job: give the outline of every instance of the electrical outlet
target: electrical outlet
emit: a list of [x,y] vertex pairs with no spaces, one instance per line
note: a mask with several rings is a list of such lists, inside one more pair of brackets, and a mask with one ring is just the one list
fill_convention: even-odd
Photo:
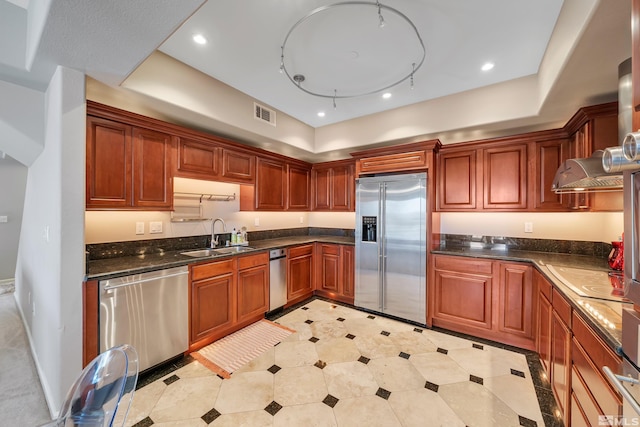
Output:
[[136,222],[135,234],[138,235],[143,235],[145,232],[145,226],[144,222]]
[[302,224],[304,223],[304,219],[301,215],[299,218],[299,223]]
[[149,229],[150,234],[157,234],[162,233],[162,224],[164,224],[160,221],[153,221],[149,223]]
[[533,223],[531,222],[525,222],[524,225],[524,232],[527,233],[533,233]]
[[254,220],[254,226],[258,227],[260,225],[260,221],[258,217],[257,216]]

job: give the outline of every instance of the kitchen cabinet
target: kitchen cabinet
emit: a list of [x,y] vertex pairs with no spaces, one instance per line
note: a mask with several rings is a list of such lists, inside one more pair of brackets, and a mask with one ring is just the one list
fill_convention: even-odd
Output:
[[257,172],[255,190],[255,210],[283,210],[286,208],[287,186],[287,166],[285,162],[280,160],[261,158],[257,158]]
[[563,203],[568,196],[557,194],[551,189],[556,172],[563,162],[566,156],[564,152],[567,149],[568,139],[564,138],[557,138],[553,139],[533,142],[533,159],[535,159],[535,177],[530,188],[532,188],[533,205],[533,209],[537,211],[565,211],[567,208]]
[[199,139],[183,137],[177,137],[177,161],[176,163],[177,169],[174,175],[189,178],[213,180],[220,177],[220,168],[221,148],[204,139]]
[[483,175],[483,183],[484,209],[498,209],[523,210],[527,208],[527,144],[515,144],[503,147],[488,148],[482,149]]
[[99,285],[97,279],[83,282],[82,293],[83,308],[82,315],[83,322],[82,327],[83,342],[82,347],[82,366],[85,367],[100,353],[99,348]]
[[304,211],[310,210],[311,206],[311,170],[310,168],[293,165],[288,165],[287,173],[288,179],[288,187],[287,210]]
[[551,356],[551,338],[552,316],[552,306],[551,301],[552,285],[535,269],[533,273],[534,285],[534,289],[537,289],[538,298],[537,307],[537,312],[538,326],[536,332],[536,350],[538,353],[542,364],[546,372],[550,372]]
[[534,326],[536,322],[534,306],[534,288],[532,278],[532,267],[525,264],[504,262],[492,260],[442,255],[434,255],[433,260],[432,286],[429,287],[429,317],[433,325],[531,350],[535,348]]
[[438,182],[439,197],[437,199],[439,210],[457,210],[476,209],[477,155],[477,150],[461,150],[463,151],[445,152],[440,152],[439,157]]
[[231,332],[237,318],[236,305],[236,259],[230,258],[225,260],[190,265],[191,290],[190,297],[190,349],[195,350],[226,335]]
[[287,251],[287,305],[292,305],[309,297],[313,294],[314,288],[314,244],[308,244],[289,248]]
[[222,148],[222,167],[221,180],[227,182],[235,182],[245,184],[251,184],[255,183],[256,177],[256,156],[247,152],[240,151],[227,148]]
[[354,290],[355,275],[354,256],[354,246],[323,243],[317,243],[315,248],[316,270],[316,294],[332,299],[351,304],[353,304],[355,295]]
[[269,257],[267,252],[259,254],[243,256],[238,258],[237,296],[238,300],[237,317],[237,322],[241,323],[258,318],[262,318],[269,309]]
[[172,206],[171,164],[172,144],[171,136],[165,133],[132,126],[111,120],[88,116],[87,121],[86,184],[86,209],[137,209],[170,210]]
[[331,162],[313,165],[312,172],[312,195],[313,203],[312,210],[317,211],[355,211],[355,191],[354,160]]
[[550,376],[551,386],[563,418],[565,420],[565,424],[570,425],[569,411],[571,386],[571,306],[560,293],[553,289],[552,294],[552,303],[553,309],[552,313],[551,342],[552,346],[551,353]]

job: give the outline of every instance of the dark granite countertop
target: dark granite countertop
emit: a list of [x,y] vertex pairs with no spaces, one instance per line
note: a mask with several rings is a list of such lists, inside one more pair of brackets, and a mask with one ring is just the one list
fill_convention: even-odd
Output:
[[[542,252],[519,250],[499,250],[483,248],[457,247],[450,247],[442,246],[430,252],[437,254],[482,258],[531,263],[564,296],[574,309],[617,354],[622,355],[622,309],[632,304],[580,297],[555,277],[548,269],[547,265],[549,265],[607,271],[609,268],[606,260],[600,257],[581,255]],[[605,324],[603,317],[607,320]]]
[[[250,242],[248,246],[253,249],[231,255],[220,255],[195,258],[181,254],[189,249],[170,251],[161,251],[131,256],[127,256],[93,260],[88,261],[86,266],[87,270],[85,280],[102,280],[147,272],[157,270],[187,265],[192,263],[226,258],[226,257],[259,252],[278,248],[282,248],[316,242],[350,245],[355,245],[354,237],[328,236],[296,236],[261,240]],[[195,250],[204,248],[191,248]]]

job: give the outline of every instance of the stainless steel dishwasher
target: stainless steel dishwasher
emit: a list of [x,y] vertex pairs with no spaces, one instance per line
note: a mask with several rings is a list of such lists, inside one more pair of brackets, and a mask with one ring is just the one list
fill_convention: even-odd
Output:
[[269,312],[284,306],[287,301],[286,259],[286,249],[275,249],[270,251],[270,297]]
[[137,350],[139,358],[139,369],[142,371],[183,353],[188,350],[188,267],[184,266],[106,280],[99,281],[100,309],[100,352],[120,344],[130,344]]

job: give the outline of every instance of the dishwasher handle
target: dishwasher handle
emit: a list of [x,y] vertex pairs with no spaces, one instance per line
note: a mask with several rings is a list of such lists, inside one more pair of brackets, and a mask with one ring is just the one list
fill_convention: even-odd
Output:
[[165,275],[159,275],[138,280],[121,284],[115,285],[107,285],[103,288],[106,291],[119,288],[126,287],[157,280],[162,279],[180,276],[183,275],[188,274],[188,271],[181,271],[181,272]]
[[640,405],[627,389],[623,386],[622,382],[628,382],[634,385],[640,385],[640,381],[634,378],[616,374],[608,367],[604,365],[603,370],[604,372],[618,391],[620,392],[623,397],[638,414],[640,414]]

